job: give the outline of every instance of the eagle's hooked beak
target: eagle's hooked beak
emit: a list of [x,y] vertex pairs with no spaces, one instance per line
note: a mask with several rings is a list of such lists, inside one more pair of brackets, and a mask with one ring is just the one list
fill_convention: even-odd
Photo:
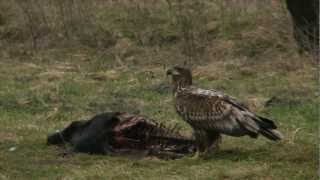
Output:
[[177,70],[173,69],[168,69],[170,70],[167,70],[166,74],[167,76],[172,75],[179,75],[179,72]]

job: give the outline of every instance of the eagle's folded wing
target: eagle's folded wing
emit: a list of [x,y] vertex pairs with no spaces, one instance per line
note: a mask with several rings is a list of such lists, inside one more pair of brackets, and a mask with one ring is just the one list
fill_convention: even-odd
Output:
[[192,87],[183,89],[177,94],[176,99],[176,108],[179,114],[192,126],[198,129],[213,129],[222,131],[226,132],[230,132],[236,129],[238,130],[242,128],[247,131],[253,134],[257,134],[259,130],[259,125],[255,122],[254,118],[256,118],[255,115],[248,110],[239,103],[233,98],[226,95],[218,91],[212,90],[206,90],[198,88],[190,88]]

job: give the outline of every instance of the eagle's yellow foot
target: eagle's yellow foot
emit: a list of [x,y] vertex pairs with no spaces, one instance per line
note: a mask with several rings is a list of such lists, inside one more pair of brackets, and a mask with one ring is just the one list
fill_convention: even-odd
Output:
[[205,159],[207,157],[208,153],[208,151],[201,151],[197,150],[193,156],[190,158],[195,160],[200,159]]
[[210,157],[218,151],[219,151],[219,144],[213,144],[213,145],[208,148],[207,148],[204,150],[203,151],[197,150],[192,158],[193,159],[206,159]]
[[193,156],[190,158],[196,160],[200,158],[201,155],[199,154],[201,154],[199,150],[197,150]]

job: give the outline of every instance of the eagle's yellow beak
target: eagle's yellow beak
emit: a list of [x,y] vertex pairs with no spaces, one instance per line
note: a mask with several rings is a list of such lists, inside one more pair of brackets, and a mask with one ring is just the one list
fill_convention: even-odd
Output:
[[179,75],[180,74],[177,70],[173,69],[168,69],[170,70],[167,70],[166,74],[167,76],[172,75]]

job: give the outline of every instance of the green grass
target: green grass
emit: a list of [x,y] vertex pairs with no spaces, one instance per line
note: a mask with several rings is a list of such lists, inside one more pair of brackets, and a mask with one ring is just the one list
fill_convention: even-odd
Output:
[[[195,160],[188,157],[172,161],[166,161],[149,158],[143,159],[132,159],[132,157],[114,157],[79,154],[63,157],[63,148],[50,147],[46,146],[46,135],[66,126],[72,121],[87,118],[97,113],[106,111],[121,110],[132,112],[139,112],[169,125],[178,124],[185,133],[191,133],[190,129],[175,113],[172,104],[170,90],[158,88],[170,82],[165,76],[165,70],[155,66],[147,69],[143,68],[119,69],[114,72],[108,69],[97,73],[84,64],[82,69],[70,72],[60,67],[60,63],[45,64],[41,63],[31,66],[18,62],[6,62],[1,65],[0,110],[1,127],[0,161],[1,179],[58,179],[62,178],[85,179],[105,178],[112,179],[316,179],[317,169],[317,100],[311,99],[315,86],[311,79],[306,78],[303,83],[308,88],[304,89],[287,88],[291,82],[297,79],[290,79],[290,75],[273,77],[268,75],[273,70],[243,76],[241,71],[233,70],[233,74],[238,77],[230,80],[210,80],[203,75],[195,76],[195,82],[203,87],[222,87],[225,92],[244,100],[247,95],[256,96],[262,96],[268,98],[275,96],[280,97],[282,101],[261,109],[260,113],[275,120],[285,137],[282,141],[275,143],[262,138],[255,140],[245,137],[240,138],[224,137],[221,151],[204,160]],[[312,91],[304,96],[293,96],[296,90],[307,91],[310,87]],[[15,151],[9,152],[10,147],[17,147]],[[42,67],[35,70],[34,67]],[[305,71],[311,70],[307,67]]]
[[[295,51],[296,46],[292,37],[288,18],[281,9],[261,9],[240,15],[236,10],[219,10],[214,2],[206,2],[204,11],[191,5],[200,1],[189,1],[180,13],[177,4],[169,9],[167,5],[153,6],[149,4],[140,7],[135,4],[98,4],[94,12],[93,22],[83,22],[78,17],[79,25],[76,32],[67,37],[59,37],[63,31],[59,25],[60,19],[52,19],[56,14],[46,14],[54,30],[43,34],[39,40],[39,45],[45,44],[34,53],[30,46],[28,28],[21,22],[23,14],[13,8],[16,4],[10,1],[0,3],[0,46],[2,50],[0,54],[0,179],[169,179],[309,179],[317,179],[318,167],[318,136],[319,98],[317,94],[317,71],[311,58],[307,55],[298,55]],[[165,73],[168,66],[186,63],[192,66],[195,75],[194,81],[198,86],[220,90],[252,106],[257,113],[275,120],[285,138],[279,142],[271,142],[262,137],[255,140],[248,137],[235,138],[224,136],[220,151],[205,159],[193,159],[188,156],[178,160],[166,161],[153,158],[114,157],[82,154],[62,155],[67,149],[46,146],[47,135],[65,127],[74,120],[87,119],[98,113],[109,111],[125,111],[142,114],[168,125],[177,124],[185,134],[191,134],[192,130],[176,113],[173,107],[171,90],[167,88],[170,82]],[[271,105],[265,107],[265,101],[276,99]],[[11,147],[16,147],[16,151],[10,151]]]

